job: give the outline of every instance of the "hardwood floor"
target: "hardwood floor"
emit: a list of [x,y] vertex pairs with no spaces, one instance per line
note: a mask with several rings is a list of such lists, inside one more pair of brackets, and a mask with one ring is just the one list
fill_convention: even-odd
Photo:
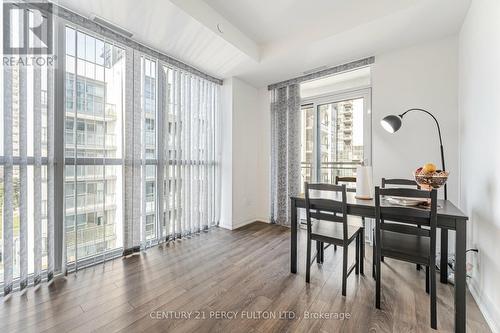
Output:
[[[254,223],[234,231],[216,228],[206,233],[162,246],[152,248],[140,255],[111,261],[56,280],[49,286],[43,285],[36,291],[31,289],[24,295],[15,294],[0,305],[0,332],[135,332],[139,331],[158,332],[286,332],[368,332],[431,332],[429,316],[429,298],[425,291],[424,271],[415,271],[416,266],[387,259],[382,266],[382,310],[376,310],[374,303],[374,281],[371,277],[371,247],[366,248],[365,276],[351,275],[348,280],[347,298],[341,295],[342,249],[327,248],[323,265],[313,264],[311,271],[311,284],[305,284],[304,232],[301,231],[299,275],[289,274],[289,260],[290,232],[288,228],[262,223]],[[453,287],[438,283],[438,331],[453,331]],[[467,316],[467,329],[471,332],[490,332],[472,297],[468,293]],[[306,316],[337,316],[349,313],[350,319],[327,318],[307,319]],[[215,318],[216,315],[229,317],[234,315],[228,311],[238,311],[234,319]],[[171,316],[192,318],[166,319]],[[269,315],[282,317],[268,319]]]

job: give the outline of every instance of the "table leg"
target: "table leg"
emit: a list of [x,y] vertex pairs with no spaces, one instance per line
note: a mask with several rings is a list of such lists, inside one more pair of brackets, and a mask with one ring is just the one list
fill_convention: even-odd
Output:
[[316,250],[317,252],[316,257],[316,261],[318,264],[321,263],[321,242],[317,241],[316,242]]
[[455,254],[456,258],[455,267],[455,332],[466,332],[466,223],[463,221],[457,221],[456,226],[456,237]]
[[442,228],[441,229],[441,245],[440,266],[440,282],[446,284],[448,280],[448,229]]
[[292,197],[291,202],[291,209],[290,216],[291,222],[290,220],[291,226],[291,273],[297,273],[297,235],[298,237],[297,228],[298,228],[297,213],[296,201]]

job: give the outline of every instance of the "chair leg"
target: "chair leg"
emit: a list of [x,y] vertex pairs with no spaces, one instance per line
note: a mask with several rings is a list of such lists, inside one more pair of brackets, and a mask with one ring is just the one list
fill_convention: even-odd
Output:
[[[420,264],[416,264],[416,270],[419,271],[421,270],[421,265]],[[418,226],[416,227],[420,229],[422,227],[420,225],[416,225]]]
[[309,236],[307,237],[307,241],[306,260],[306,283],[309,283],[310,281],[310,273],[311,255],[311,240]]
[[361,230],[362,234],[361,243],[361,255],[362,261],[364,260],[365,256],[364,249],[365,251],[365,232],[366,228],[365,226],[366,224],[365,219],[366,218],[362,217],[362,224],[363,228]]
[[360,272],[363,276],[364,274],[364,266],[365,248],[365,236],[364,229],[365,228],[361,229],[360,242]]
[[355,243],[356,248],[355,253],[356,258],[355,267],[355,274],[358,275],[359,275],[360,265],[360,235],[358,232],[358,235],[356,237]]
[[436,329],[437,329],[437,320],[436,295],[436,271],[435,264],[431,262],[430,273],[430,291],[431,295],[430,296],[431,300],[430,304],[431,318],[431,328]]
[[337,251],[337,245],[334,244],[334,251]]
[[372,235],[373,234],[372,252],[372,275],[373,279],[376,279],[376,250],[375,235],[373,231]]
[[320,241],[316,241],[316,261],[317,263],[321,263],[321,243]]
[[346,296],[346,290],[347,278],[347,274],[348,254],[348,246],[346,243],[343,247],[343,265],[342,284],[342,295],[345,296]]
[[376,255],[376,266],[375,270],[376,278],[376,308],[379,309],[381,308],[380,303],[381,303],[380,298],[381,300],[381,258],[382,257],[377,254]]
[[427,266],[425,267],[426,273],[425,271],[426,277],[426,282],[425,280],[426,286],[425,284],[426,293],[429,294],[429,276],[430,278],[429,266]]
[[320,246],[321,254],[321,263],[324,263],[324,242],[321,242],[321,248]]

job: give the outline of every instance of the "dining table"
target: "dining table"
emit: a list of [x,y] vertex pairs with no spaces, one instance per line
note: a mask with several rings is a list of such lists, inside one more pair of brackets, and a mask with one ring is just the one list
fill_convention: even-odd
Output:
[[[466,332],[466,226],[468,218],[464,213],[449,200],[438,199],[437,218],[437,226],[441,231],[440,262],[440,281],[443,283],[448,283],[448,230],[455,230],[454,304],[454,316],[455,332]],[[306,206],[304,193],[299,195],[290,197],[291,203],[290,207],[291,237],[291,273],[297,273],[298,233],[299,223],[299,209],[304,208]],[[375,199],[357,199],[354,192],[347,192],[347,214],[367,218],[375,218]],[[329,197],[324,199],[331,199],[341,201],[340,193],[338,198]],[[328,210],[328,206],[324,207],[316,207],[314,208]],[[392,205],[388,201],[383,201],[383,205]],[[329,200],[324,200],[326,206]]]

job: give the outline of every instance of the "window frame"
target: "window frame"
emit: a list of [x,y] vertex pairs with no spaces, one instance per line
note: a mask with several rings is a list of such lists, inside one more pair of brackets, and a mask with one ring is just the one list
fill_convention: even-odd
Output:
[[319,114],[320,113],[319,108],[322,105],[336,103],[352,99],[364,98],[363,123],[363,157],[365,164],[370,165],[372,164],[372,106],[371,98],[372,94],[371,86],[365,86],[367,87],[362,87],[323,94],[301,99],[301,115],[302,117],[303,108],[308,106],[312,107],[314,114],[313,136],[314,140],[313,145],[313,151],[312,174],[311,179],[315,182],[321,182],[320,176],[321,156],[319,146],[320,137],[318,129],[321,121]]
[[[66,139],[65,135],[66,129],[66,94],[67,84],[66,79],[67,71],[66,64],[67,48],[66,29],[74,29],[75,36],[74,40],[75,44],[74,54],[75,62],[75,70],[73,74],[74,85],[72,89],[72,95],[74,112],[78,115],[77,104],[78,96],[77,78],[81,76],[78,72],[77,64],[78,54],[78,32],[83,33],[85,42],[89,36],[94,39],[94,54],[97,41],[102,41],[104,45],[108,44],[121,49],[124,55],[126,54],[127,46],[114,40],[60,17],[56,22],[54,27],[58,32],[57,47],[56,52],[58,56],[57,60],[55,96],[54,103],[59,112],[55,111],[54,118],[54,140],[59,143],[54,149],[55,159],[61,161],[59,168],[54,168],[54,179],[59,182],[59,191],[55,191],[55,202],[62,202],[59,207],[55,204],[54,211],[56,222],[55,244],[64,249],[56,249],[57,263],[66,260],[61,257],[66,254],[66,195],[65,191],[66,177],[66,165],[74,168],[101,165],[104,169],[104,174],[107,166],[123,167],[125,157],[124,144],[125,123],[122,119],[121,134],[121,157],[106,157],[104,148],[104,155],[100,157],[78,157],[78,135],[77,126],[78,120],[74,117],[74,153],[66,158]],[[66,264],[69,271],[77,270],[88,265],[89,259],[94,263],[118,257],[122,254],[123,248],[122,246],[100,252],[90,256],[76,257],[76,261],[67,261]],[[78,211],[78,192],[75,186],[75,221],[77,221]],[[122,100],[125,101],[125,76],[123,76],[123,83]],[[84,121],[84,135],[87,135],[87,121]],[[83,60],[87,63],[86,48],[84,48]],[[78,173],[76,169],[73,176],[78,183]],[[123,120],[125,115],[125,105],[123,103],[122,118]],[[83,86],[85,94],[87,93],[87,86],[86,81]],[[62,124],[62,131],[58,131],[58,124]],[[86,107],[86,97],[82,107]],[[76,222],[74,232],[78,231]],[[126,61],[123,69],[126,73]],[[93,80],[84,76],[84,80]],[[104,105],[106,102],[106,97],[104,92]],[[106,137],[106,128],[102,134]],[[105,138],[102,147],[106,147]],[[78,241],[75,237],[75,249]],[[116,212],[123,216],[124,212]],[[99,63],[96,58],[94,64]],[[86,138],[84,145],[88,145]],[[61,268],[56,266],[56,270]],[[122,169],[122,177],[124,173]]]

